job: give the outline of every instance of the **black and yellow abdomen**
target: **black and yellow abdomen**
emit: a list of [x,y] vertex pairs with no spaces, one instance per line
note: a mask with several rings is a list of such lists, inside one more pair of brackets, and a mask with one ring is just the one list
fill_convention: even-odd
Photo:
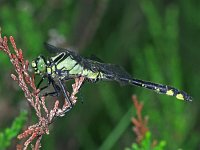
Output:
[[165,94],[169,96],[173,96],[180,100],[191,101],[192,101],[192,97],[190,96],[185,92],[181,90],[179,90],[171,86],[165,85],[154,83],[147,81],[140,80],[136,79],[127,79],[123,78],[120,80],[128,81],[129,83],[129,84],[138,86],[146,88],[154,91],[161,94]]

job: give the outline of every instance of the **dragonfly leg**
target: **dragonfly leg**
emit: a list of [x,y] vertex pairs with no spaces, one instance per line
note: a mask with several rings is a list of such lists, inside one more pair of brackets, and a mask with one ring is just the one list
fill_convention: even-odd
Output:
[[40,91],[42,91],[48,87],[50,85],[47,85],[41,88],[40,87]]
[[[40,87],[40,91],[41,91],[47,88],[48,86],[49,88],[49,85],[53,82],[53,78],[52,80],[49,76],[48,79],[48,84],[45,86],[41,88]],[[39,82],[37,86],[37,90],[39,88],[41,84],[44,80],[46,77],[47,76],[43,76],[41,80]]]
[[49,96],[58,97],[60,94],[61,89],[60,88],[54,81],[52,81],[52,85],[55,91],[51,92],[49,92],[42,95],[44,96]]
[[38,89],[43,81],[44,81],[45,78],[44,75],[37,85],[37,89]]
[[[60,88],[51,77],[48,77],[48,84],[45,86],[41,88],[40,87],[40,92],[50,86],[51,83],[54,89],[55,90],[51,92],[47,92],[45,93],[41,95],[43,96],[51,96],[56,97],[57,95],[57,98],[60,94],[61,89]],[[43,78],[41,81],[42,81],[45,79]]]
[[59,80],[59,84],[63,93],[64,96],[67,102],[70,106],[71,109],[73,106],[73,104],[70,99],[66,92],[66,90],[62,81],[59,79],[58,82]]

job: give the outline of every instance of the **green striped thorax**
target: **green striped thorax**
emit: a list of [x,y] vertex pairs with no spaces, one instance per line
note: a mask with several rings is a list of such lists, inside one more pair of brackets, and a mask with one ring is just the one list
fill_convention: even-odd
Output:
[[[99,78],[103,78],[104,77],[102,73],[96,70],[91,70],[92,66],[91,68],[90,64],[81,64],[82,58],[78,57],[75,55],[71,55],[70,52],[62,52],[53,57],[52,57],[49,59],[45,59],[45,57],[41,56],[37,57],[36,59],[32,61],[32,68],[34,68],[35,75],[36,74],[38,74],[42,76],[44,75],[48,75],[52,77],[51,78],[59,77],[60,79],[64,79],[70,77],[84,76],[92,81],[96,81],[98,77]],[[88,66],[90,67],[85,67]]]

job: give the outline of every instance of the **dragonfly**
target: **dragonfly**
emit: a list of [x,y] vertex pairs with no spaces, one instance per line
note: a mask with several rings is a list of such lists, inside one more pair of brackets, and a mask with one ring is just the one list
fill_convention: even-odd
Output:
[[80,77],[84,77],[86,80],[83,82],[87,81],[93,83],[100,81],[116,81],[121,84],[128,84],[133,85],[151,90],[161,94],[164,94],[169,96],[173,96],[180,100],[187,101],[192,101],[192,97],[185,92],[174,87],[151,82],[133,78],[130,74],[125,71],[122,67],[114,64],[105,63],[96,57],[97,58],[87,58],[81,56],[77,53],[68,49],[61,48],[45,43],[45,48],[50,51],[57,52],[59,53],[54,56],[49,58],[45,58],[44,56],[39,56],[33,60],[31,64],[32,68],[34,68],[34,72],[42,77],[41,81],[38,84],[38,88],[45,78],[49,79],[48,80],[48,85],[40,89],[42,90],[46,88],[51,85],[52,85],[55,91],[47,93],[44,95],[57,96],[62,92],[65,98],[70,106],[70,107],[74,106],[70,100],[66,91],[65,83],[66,81]]

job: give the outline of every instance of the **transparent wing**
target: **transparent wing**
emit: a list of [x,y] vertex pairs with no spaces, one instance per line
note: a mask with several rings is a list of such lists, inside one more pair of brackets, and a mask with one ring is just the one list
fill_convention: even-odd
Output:
[[121,66],[112,64],[106,64],[102,63],[98,65],[99,68],[102,73],[103,71],[103,73],[108,75],[108,76],[112,77],[116,80],[120,79],[121,78],[131,79],[131,77]]
[[44,46],[47,50],[48,51],[51,53],[53,53],[57,54],[62,52],[66,52],[74,54],[75,52],[76,51],[71,48],[64,48],[56,47],[52,45],[47,43],[48,42],[44,42]]
[[113,64],[109,64],[103,63],[96,61],[91,60],[87,60],[87,66],[92,69],[91,70],[95,72],[97,71],[103,73],[105,77],[105,79],[114,80],[115,80],[123,84],[128,82],[127,82],[122,80],[123,79],[127,79],[127,80],[128,81],[128,79],[133,79],[132,78],[131,75],[128,74],[121,66]]

